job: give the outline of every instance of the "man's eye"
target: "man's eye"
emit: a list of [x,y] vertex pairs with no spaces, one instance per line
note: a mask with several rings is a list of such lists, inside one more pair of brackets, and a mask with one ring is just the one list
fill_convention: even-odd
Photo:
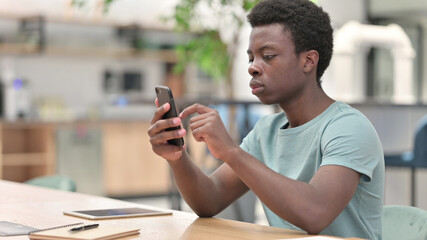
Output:
[[255,59],[249,59],[248,62],[250,64],[252,64],[254,60]]
[[272,59],[277,55],[267,55],[263,56],[263,59],[267,61]]

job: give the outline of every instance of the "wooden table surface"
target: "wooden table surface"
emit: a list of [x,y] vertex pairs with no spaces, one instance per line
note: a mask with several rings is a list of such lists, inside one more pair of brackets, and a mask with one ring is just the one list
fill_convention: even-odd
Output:
[[[305,233],[278,228],[216,218],[199,218],[195,214],[173,210],[173,215],[163,216],[140,217],[106,220],[98,220],[94,221],[63,215],[63,211],[141,206],[148,208],[157,209],[148,206],[102,197],[54,190],[18,183],[0,180],[0,220],[17,223],[40,229],[80,222],[89,223],[99,223],[104,225],[127,226],[140,228],[140,235],[130,236],[122,239],[168,240],[209,240],[250,239],[257,240],[299,238],[308,236]],[[0,239],[16,240],[21,239],[29,239],[28,236],[15,236],[13,237],[0,237]]]

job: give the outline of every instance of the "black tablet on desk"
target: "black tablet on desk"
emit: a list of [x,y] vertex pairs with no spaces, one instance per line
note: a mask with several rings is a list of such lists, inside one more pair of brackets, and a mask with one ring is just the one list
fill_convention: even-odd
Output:
[[67,215],[79,217],[93,220],[100,219],[123,218],[130,217],[153,216],[167,215],[171,215],[172,213],[171,211],[155,210],[138,207],[131,208],[118,208],[102,209],[86,210],[68,211],[64,211],[64,214]]

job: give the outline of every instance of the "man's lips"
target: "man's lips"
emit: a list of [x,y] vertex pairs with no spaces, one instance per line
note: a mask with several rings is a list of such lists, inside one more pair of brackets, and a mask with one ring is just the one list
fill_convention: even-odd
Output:
[[255,80],[251,80],[249,85],[252,90],[252,94],[256,95],[257,94],[263,91],[264,87],[259,81]]

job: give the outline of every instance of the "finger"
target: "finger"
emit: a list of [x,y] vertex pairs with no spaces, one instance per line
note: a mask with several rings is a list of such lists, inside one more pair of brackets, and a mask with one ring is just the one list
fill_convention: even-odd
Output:
[[190,125],[190,128],[193,136],[196,141],[202,141],[204,142],[211,137],[212,137],[216,134],[215,133],[211,131],[217,131],[211,126],[213,126],[212,122],[208,121],[201,121]]
[[197,128],[193,130],[192,129],[192,133],[194,138],[197,142],[206,142],[206,138],[209,136],[203,131],[203,127],[201,128]]
[[184,148],[183,146],[179,146],[167,143],[168,142],[164,142],[166,143],[153,145],[153,150],[155,150],[155,152],[160,154],[168,152],[174,152],[183,150]]
[[221,122],[221,119],[217,111],[213,109],[209,112],[204,114],[196,115],[192,117],[191,116],[190,123],[191,123],[199,121],[206,119],[208,119],[214,121],[215,119],[219,119]]
[[156,96],[155,103],[155,104],[157,107],[158,109],[159,105],[158,98]]
[[179,129],[177,130],[170,131],[166,131],[158,132],[157,134],[153,134],[151,136],[149,132],[150,137],[150,141],[152,145],[165,144],[169,140],[185,137],[186,131],[185,129]]
[[209,127],[210,125],[210,120],[205,118],[201,119],[197,121],[192,121],[190,122],[190,126],[189,126],[192,131],[193,131],[199,128],[206,127],[204,126]]
[[151,125],[148,130],[148,134],[151,138],[152,137],[160,133],[165,131],[167,129],[173,127],[177,127],[181,126],[182,123],[180,118],[176,117],[175,118],[165,119],[161,119]]
[[151,121],[151,125],[152,125],[156,122],[161,119],[164,114],[170,110],[170,105],[169,103],[165,103],[165,104],[157,108],[153,117]]
[[197,113],[201,114],[206,113],[213,111],[214,110],[206,106],[197,103],[188,107],[181,112],[179,116],[181,119],[185,119],[187,117],[192,114]]

